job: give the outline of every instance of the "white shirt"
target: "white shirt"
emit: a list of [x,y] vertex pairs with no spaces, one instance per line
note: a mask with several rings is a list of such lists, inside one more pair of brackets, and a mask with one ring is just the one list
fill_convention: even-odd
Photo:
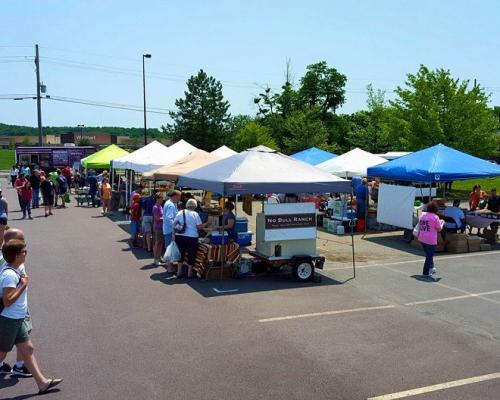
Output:
[[[21,294],[19,298],[11,305],[4,308],[0,315],[7,318],[14,319],[24,319],[26,316],[28,308],[27,305],[27,287]],[[6,266],[2,270],[0,277],[0,288],[3,294],[3,288],[15,288],[19,285],[20,275],[19,267],[16,272]]]
[[463,225],[462,224],[461,220],[465,218],[464,212],[459,208],[457,207],[446,207],[443,214],[445,217],[449,217],[454,219],[455,220],[455,224],[454,224],[450,222],[445,222],[445,227],[451,229],[459,228]]
[[[186,228],[184,233],[178,233],[176,229],[176,235],[191,237],[199,237],[197,226],[203,224],[199,215],[196,211],[188,210],[187,209],[179,211],[174,219],[174,228],[176,225],[179,227],[186,224]],[[183,212],[185,215],[186,221],[184,221]]]
[[172,234],[172,232],[174,224],[174,220],[178,211],[176,203],[175,203],[170,200],[168,200],[167,202],[166,200],[163,210],[163,231],[164,235],[168,235]]

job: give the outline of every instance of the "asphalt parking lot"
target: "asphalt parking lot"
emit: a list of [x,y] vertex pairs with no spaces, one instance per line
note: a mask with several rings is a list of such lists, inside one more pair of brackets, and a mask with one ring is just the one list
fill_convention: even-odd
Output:
[[[51,399],[387,399],[498,399],[500,391],[500,252],[438,256],[437,261],[440,282],[425,282],[418,279],[423,260],[418,255],[361,263],[354,280],[348,263],[328,263],[321,283],[297,284],[287,275],[271,275],[226,281],[178,281],[169,279],[163,268],[154,268],[146,253],[129,251],[126,232],[111,220],[100,216],[97,209],[71,207],[65,210],[56,210],[54,217],[45,219],[41,210],[35,210],[33,221],[17,220],[20,216],[12,190],[4,189],[12,209],[9,225],[25,229],[29,250],[27,268],[30,278],[29,300],[34,322],[33,339],[41,366],[50,375],[60,376],[65,379],[59,390],[44,397]],[[32,379],[0,379],[0,399],[26,399],[37,393]],[[6,362],[13,362],[13,354],[9,354]]]

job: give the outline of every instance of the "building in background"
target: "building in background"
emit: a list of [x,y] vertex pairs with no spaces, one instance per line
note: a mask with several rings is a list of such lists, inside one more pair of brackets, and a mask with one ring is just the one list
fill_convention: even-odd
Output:
[[116,135],[109,134],[105,133],[89,132],[73,132],[65,133],[60,135],[60,144],[72,143],[76,145],[82,144],[94,146],[107,145],[114,144],[118,144]]

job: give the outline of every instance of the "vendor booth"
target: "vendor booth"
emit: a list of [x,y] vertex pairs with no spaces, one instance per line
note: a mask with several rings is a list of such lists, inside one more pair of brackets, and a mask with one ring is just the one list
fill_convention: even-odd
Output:
[[115,159],[123,156],[129,154],[128,151],[125,150],[116,145],[112,144],[97,152],[81,160],[81,165],[88,169],[106,169],[110,168],[111,161]]
[[219,159],[227,158],[236,154],[237,154],[237,152],[224,145],[215,150],[210,153],[211,154],[215,156],[221,158]]
[[341,177],[350,178],[355,176],[368,177],[367,169],[374,166],[385,163],[388,161],[381,157],[357,148],[356,148],[348,152],[319,164],[316,166],[320,169]]
[[[304,193],[351,192],[351,182],[324,172],[306,163],[299,161],[277,152],[255,151],[245,151],[229,158],[218,161],[179,177],[178,186],[201,189],[220,194],[224,197],[228,195],[245,195],[275,193]],[[296,279],[303,281],[313,278],[315,268],[322,268],[324,260],[316,251],[316,212],[314,203],[297,203],[293,204],[269,204],[264,206],[261,213],[257,214],[256,251],[250,254],[273,267],[291,266]]]
[[[500,166],[491,162],[475,157],[438,143],[438,145],[407,155],[382,165],[376,166],[368,169],[368,175],[396,181],[405,181],[430,185],[459,180],[500,176]],[[415,223],[415,218],[411,219],[414,211],[415,191],[410,187],[382,184],[380,187],[379,202],[377,218],[380,222],[391,223],[410,230]],[[471,226],[479,228],[491,227],[492,229],[484,232],[483,236],[492,236],[492,243],[496,241],[497,226],[500,214],[486,210],[465,211],[465,220]],[[454,240],[469,241],[466,235],[455,234]],[[449,249],[456,249],[471,248],[466,246],[455,246],[451,244]],[[444,200],[439,200],[440,206],[444,209]]]
[[310,148],[291,155],[291,157],[296,159],[307,163],[313,165],[317,165],[334,158],[338,156],[337,155],[315,147]]

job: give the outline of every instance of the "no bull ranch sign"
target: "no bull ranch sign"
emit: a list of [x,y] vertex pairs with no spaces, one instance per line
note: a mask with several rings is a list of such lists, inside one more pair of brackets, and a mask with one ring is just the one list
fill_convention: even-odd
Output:
[[316,211],[314,203],[286,203],[284,204],[267,204],[264,208],[264,217],[265,241],[301,240],[302,239],[316,239]]
[[308,213],[306,214],[299,214],[277,215],[265,215],[265,226],[266,230],[276,229],[299,228],[316,227],[316,215],[313,213]]

